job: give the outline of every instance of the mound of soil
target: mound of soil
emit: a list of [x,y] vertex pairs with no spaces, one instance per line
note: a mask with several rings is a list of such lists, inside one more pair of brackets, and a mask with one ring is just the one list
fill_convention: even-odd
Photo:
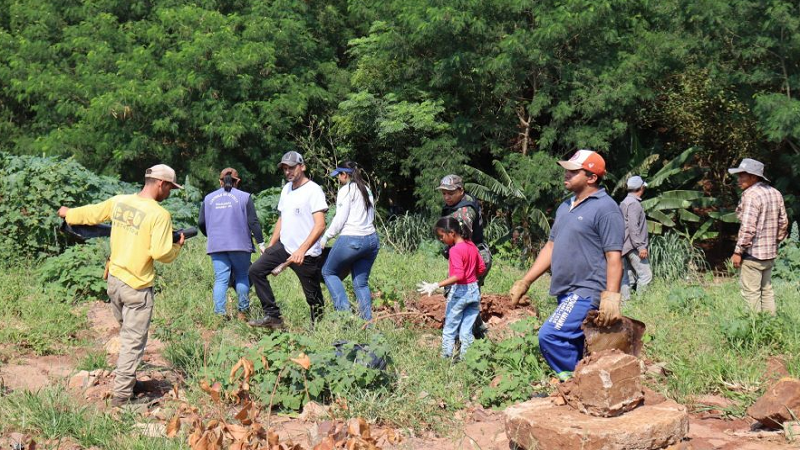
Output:
[[[538,314],[534,307],[528,304],[524,305],[518,305],[517,308],[512,308],[510,297],[503,295],[483,294],[481,300],[481,309],[480,314],[483,321],[491,326],[498,325],[524,317]],[[443,326],[446,308],[446,298],[442,295],[420,296],[416,302],[409,305],[411,309],[420,312],[426,323],[431,326],[441,329]]]

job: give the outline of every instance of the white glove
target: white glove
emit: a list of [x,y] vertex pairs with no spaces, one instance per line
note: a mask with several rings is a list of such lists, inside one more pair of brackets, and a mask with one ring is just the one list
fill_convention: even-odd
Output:
[[432,293],[439,289],[439,284],[437,283],[421,282],[417,284],[417,291],[421,294],[426,294],[430,297]]
[[327,243],[327,238],[325,238],[324,236],[320,238],[319,243],[321,248],[325,248]]
[[261,242],[263,243],[259,243],[258,246],[259,249],[261,254],[263,254],[265,251],[267,247],[265,242]]

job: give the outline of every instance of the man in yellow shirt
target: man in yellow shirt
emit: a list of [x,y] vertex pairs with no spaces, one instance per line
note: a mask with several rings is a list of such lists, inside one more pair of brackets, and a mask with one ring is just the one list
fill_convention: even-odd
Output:
[[182,188],[176,181],[175,171],[168,166],[161,164],[148,168],[145,174],[145,185],[138,194],[117,195],[101,203],[75,208],[60,207],[57,214],[72,225],[96,225],[110,220],[112,225],[110,241],[111,250],[107,291],[114,316],[120,323],[120,346],[112,395],[112,406],[121,406],[131,400],[136,380],[136,369],[144,353],[153,309],[153,281],[155,276],[153,261],[168,263],[176,259],[185,239],[182,233],[177,243],[173,243],[173,231],[170,213],[157,203],[168,198],[173,188]]

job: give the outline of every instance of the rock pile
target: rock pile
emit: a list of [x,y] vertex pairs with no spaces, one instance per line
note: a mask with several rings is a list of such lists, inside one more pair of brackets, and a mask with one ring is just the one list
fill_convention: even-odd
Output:
[[672,401],[646,394],[641,384],[642,368],[637,357],[612,349],[593,354],[581,361],[576,368],[573,379],[560,385],[558,395],[550,398],[535,399],[507,408],[505,425],[508,437],[520,449],[533,450],[577,449],[588,450],[655,450],[678,444],[688,432],[689,418],[685,407]]

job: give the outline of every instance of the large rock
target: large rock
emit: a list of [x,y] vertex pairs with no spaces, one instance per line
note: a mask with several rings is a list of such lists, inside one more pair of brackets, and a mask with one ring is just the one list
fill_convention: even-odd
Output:
[[555,406],[549,398],[535,399],[505,409],[505,427],[508,438],[520,448],[527,450],[654,450],[679,443],[689,430],[689,419],[686,408],[670,400],[654,405],[644,405],[621,416],[608,418],[602,418],[583,414],[568,406]]
[[579,362],[574,372],[574,377],[568,381],[558,386],[559,391],[569,405],[581,412],[600,417],[613,417],[634,409],[641,404],[644,398],[641,382],[642,369],[638,359],[613,348],[590,355]]
[[780,428],[782,423],[793,420],[797,420],[791,414],[800,415],[800,380],[788,377],[784,377],[772,386],[752,405],[747,410],[747,414],[767,427],[774,428]]

